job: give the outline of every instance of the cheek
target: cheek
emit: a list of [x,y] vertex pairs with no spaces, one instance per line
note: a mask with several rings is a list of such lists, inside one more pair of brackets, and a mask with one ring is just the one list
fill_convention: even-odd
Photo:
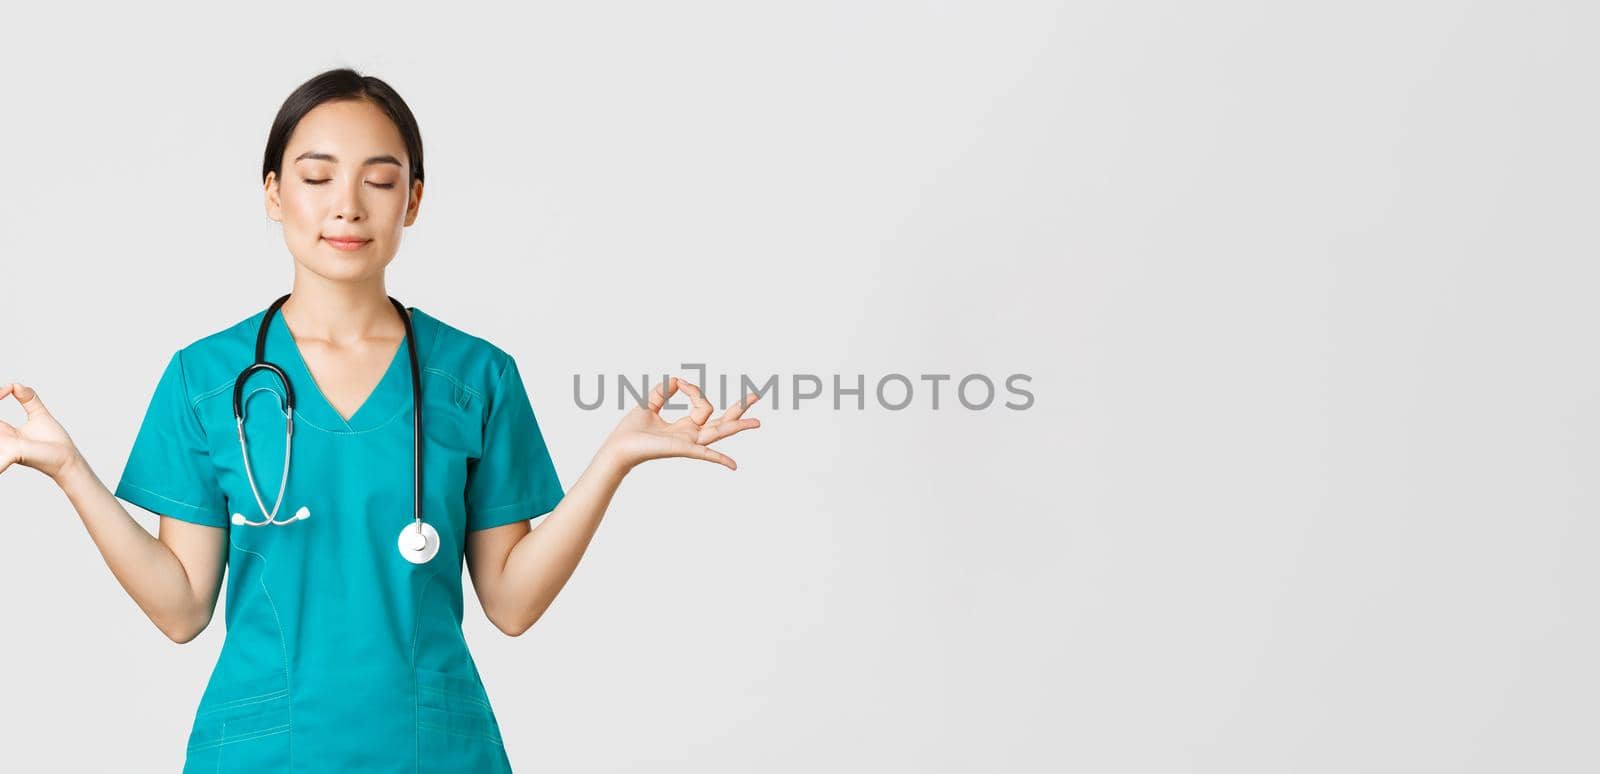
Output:
[[407,208],[408,201],[404,191],[384,191],[382,196],[375,196],[370,200],[373,208],[374,217],[381,217],[393,222],[397,222],[403,219]]
[[318,228],[321,221],[320,208],[314,197],[305,195],[301,191],[280,196],[280,205],[286,230],[299,231],[309,228]]

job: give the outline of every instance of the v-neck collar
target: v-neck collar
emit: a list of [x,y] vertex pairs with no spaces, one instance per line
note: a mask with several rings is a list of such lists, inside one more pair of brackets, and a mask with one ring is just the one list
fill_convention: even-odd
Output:
[[[265,357],[285,370],[294,386],[297,418],[325,431],[339,433],[364,432],[388,423],[409,407],[412,397],[408,343],[404,337],[381,378],[348,421],[335,410],[318,385],[280,310],[269,323]],[[433,337],[431,319],[415,307],[408,307],[417,346],[419,375],[426,363]],[[262,314],[257,314],[257,325]]]

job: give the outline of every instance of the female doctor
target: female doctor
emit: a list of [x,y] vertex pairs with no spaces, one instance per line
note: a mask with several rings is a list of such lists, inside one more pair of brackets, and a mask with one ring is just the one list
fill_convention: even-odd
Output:
[[[292,291],[236,323],[192,342],[173,354],[158,382],[115,493],[107,490],[35,390],[21,384],[0,384],[0,398],[15,397],[27,414],[20,427],[0,421],[0,473],[16,462],[47,474],[62,488],[119,582],[163,633],[182,644],[209,625],[227,565],[226,637],[188,734],[185,771],[509,771],[501,728],[462,634],[464,561],[486,616],[505,634],[518,636],[536,622],[571,576],[625,474],[645,460],[687,456],[736,468],[733,460],[708,445],[760,423],[742,416],[755,394],[718,415],[694,384],[672,378],[622,419],[569,490],[563,491],[512,355],[386,293],[385,270],[419,211],[424,186],[421,136],[407,104],[383,81],[342,68],[313,77],[287,97],[269,134],[262,170],[266,213],[279,224],[295,265]],[[159,535],[151,538],[115,498],[160,515]],[[670,422],[659,411],[680,388],[692,403],[689,415]]]

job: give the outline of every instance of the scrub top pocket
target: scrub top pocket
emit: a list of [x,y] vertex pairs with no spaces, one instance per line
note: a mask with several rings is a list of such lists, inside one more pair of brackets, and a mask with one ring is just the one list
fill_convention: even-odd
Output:
[[292,712],[288,687],[252,695],[239,695],[238,690],[250,685],[242,684],[218,684],[213,694],[219,698],[198,710],[190,733],[184,772],[288,771],[291,763]]
[[477,772],[509,772],[510,768],[496,720],[485,693],[476,680],[418,667],[415,671],[417,691],[417,724],[419,763],[424,770],[443,770],[448,766],[462,766],[466,761],[471,763],[462,769]]

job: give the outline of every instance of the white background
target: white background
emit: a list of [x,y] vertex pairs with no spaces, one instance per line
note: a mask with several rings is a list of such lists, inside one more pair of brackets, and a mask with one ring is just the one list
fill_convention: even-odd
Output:
[[[544,6],[304,5],[8,9],[1,50],[0,379],[34,385],[108,485],[115,484],[162,366],[176,348],[248,316],[288,290],[293,261],[260,202],[260,158],[273,114],[294,86],[327,67],[352,66],[389,81],[422,124],[428,182],[421,214],[389,272],[389,292],[516,355],[564,482],[573,483],[621,411],[577,408],[572,375],[662,373],[690,361],[733,375],[1031,374],[1032,409],[971,411],[921,393],[906,411],[832,409],[832,398],[758,407],[764,426],[724,442],[739,471],[685,459],[650,463],[626,480],[578,572],[536,628],[513,640],[492,629],[468,589],[467,633],[518,770],[560,772],[1108,772],[1591,771],[1597,768],[1596,494],[1596,12],[1579,2],[1207,3],[576,3]],[[194,709],[224,636],[221,616],[192,644],[171,644],[120,589],[61,492],[35,471],[14,466],[0,480],[5,537],[0,757],[12,771],[177,770]]]

